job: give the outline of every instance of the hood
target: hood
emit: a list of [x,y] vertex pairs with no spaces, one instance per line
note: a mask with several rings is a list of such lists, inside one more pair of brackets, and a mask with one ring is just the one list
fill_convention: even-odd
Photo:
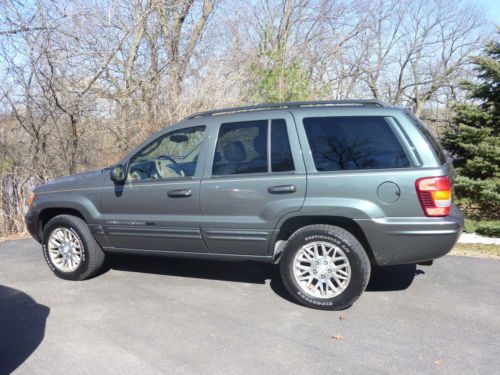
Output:
[[109,169],[105,168],[106,169],[95,170],[77,174],[67,176],[52,180],[45,184],[37,186],[34,190],[35,194],[38,193],[64,190],[75,189],[96,188],[101,187],[106,176],[109,176]]

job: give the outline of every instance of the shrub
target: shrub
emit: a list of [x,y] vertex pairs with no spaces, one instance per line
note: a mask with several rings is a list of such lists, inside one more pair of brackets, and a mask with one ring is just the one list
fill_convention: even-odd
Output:
[[492,237],[500,237],[500,221],[496,220],[497,221],[485,221],[479,222],[477,223],[476,232],[479,234]]
[[472,233],[476,232],[477,225],[477,221],[472,220],[468,219],[465,219],[464,226],[464,232],[467,233]]

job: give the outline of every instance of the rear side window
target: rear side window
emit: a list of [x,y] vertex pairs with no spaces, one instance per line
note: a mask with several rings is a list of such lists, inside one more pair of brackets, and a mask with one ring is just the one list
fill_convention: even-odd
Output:
[[293,158],[286,126],[286,121],[282,119],[272,120],[271,133],[271,164],[272,172],[278,172],[293,171],[294,167]]
[[226,123],[221,125],[219,132],[212,171],[214,175],[257,173],[267,172],[268,168],[267,149],[267,132],[268,120],[261,120],[257,121],[252,121],[232,123]]
[[315,165],[317,171],[329,171],[375,169],[400,168],[410,167],[410,163],[401,145],[389,125],[383,117],[377,116],[351,117],[323,117],[305,118],[303,122]]
[[[224,175],[258,173],[293,171],[294,165],[285,120],[263,120],[229,123],[222,124],[219,131],[212,170],[212,175]],[[271,129],[267,128],[271,122]]]

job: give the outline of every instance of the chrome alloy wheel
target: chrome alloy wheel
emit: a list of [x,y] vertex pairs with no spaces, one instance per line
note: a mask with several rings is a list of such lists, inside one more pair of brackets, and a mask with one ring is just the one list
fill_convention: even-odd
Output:
[[302,246],[295,256],[293,264],[293,271],[295,279],[298,284],[303,291],[310,296],[317,298],[331,298],[340,294],[346,289],[349,284],[351,276],[351,268],[346,254],[337,246],[328,242],[315,241]]
[[73,272],[78,268],[81,262],[83,247],[81,242],[77,235],[67,228],[61,227],[55,229],[50,235],[47,246],[50,259],[55,267],[61,271],[66,272]]

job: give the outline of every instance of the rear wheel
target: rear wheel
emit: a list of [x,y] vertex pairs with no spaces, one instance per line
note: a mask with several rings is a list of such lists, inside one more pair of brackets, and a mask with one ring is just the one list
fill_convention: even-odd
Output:
[[44,228],[43,239],[43,251],[45,259],[47,263],[56,276],[68,280],[82,280],[87,279],[94,275],[101,267],[104,261],[105,256],[103,251],[93,237],[86,223],[81,219],[75,216],[69,215],[59,215],[50,220]]
[[332,310],[340,310],[351,306],[364,291],[368,282],[370,274],[370,262],[364,249],[357,239],[349,232],[341,228],[329,225],[311,225],[300,229],[291,236],[286,245],[280,264],[281,273],[284,284],[294,299],[303,305],[319,309]]

